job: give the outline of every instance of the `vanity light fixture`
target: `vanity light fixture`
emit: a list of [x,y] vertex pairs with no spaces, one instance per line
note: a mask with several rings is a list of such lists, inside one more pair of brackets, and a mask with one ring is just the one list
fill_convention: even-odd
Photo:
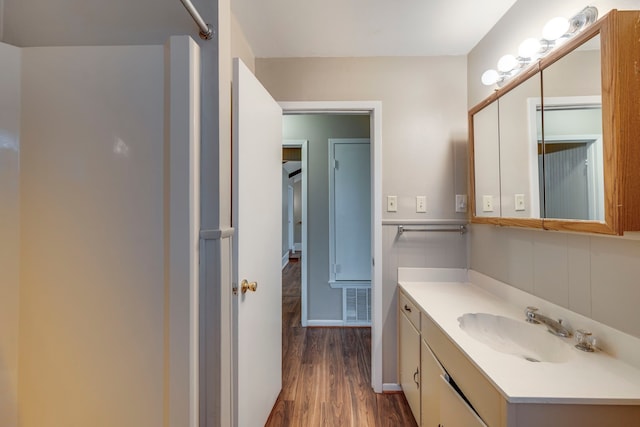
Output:
[[577,14],[570,19],[562,17],[556,17],[547,22],[543,29],[541,39],[529,38],[523,41],[518,48],[518,56],[508,54],[501,57],[497,64],[497,70],[491,69],[484,72],[481,77],[482,83],[487,86],[491,86],[495,84],[501,85],[507,80],[517,74],[529,64],[536,61],[547,54],[554,48],[562,44],[567,40],[572,37],[597,20],[598,14],[597,8],[592,6],[587,6]]

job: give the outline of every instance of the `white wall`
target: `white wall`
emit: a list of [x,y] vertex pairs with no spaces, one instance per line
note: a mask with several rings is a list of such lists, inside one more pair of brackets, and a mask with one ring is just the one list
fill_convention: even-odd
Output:
[[[386,220],[411,220],[466,219],[466,214],[454,212],[455,194],[467,194],[467,156],[466,58],[462,57],[409,58],[395,57],[391,58],[318,58],[256,59],[256,74],[277,101],[382,100],[383,196],[395,194],[398,198],[398,213],[383,213]],[[397,267],[467,267],[466,238],[455,233],[411,235],[396,239],[396,226],[383,226],[383,383],[397,383],[396,356],[397,352],[396,301]],[[427,214],[415,213],[415,198],[419,194],[427,197]]]
[[[476,270],[543,298],[640,338],[640,313],[636,304],[640,299],[640,289],[637,285],[637,278],[640,274],[640,241],[621,238],[504,228],[478,225],[472,227],[470,267]],[[578,0],[559,2],[551,0],[542,0],[534,3],[524,0],[519,0],[504,17],[469,54],[468,79],[469,88],[468,107],[474,105],[491,92],[492,88],[481,86],[480,76],[484,69],[493,67],[498,58],[505,53],[517,51],[517,45],[524,38],[537,35],[546,21],[556,15],[571,16],[586,5]],[[611,8],[626,9],[640,9],[640,0],[620,0],[616,1],[596,1],[592,4],[598,7],[601,15]]]
[[0,224],[0,425],[8,427],[17,427],[17,421],[19,314],[19,260],[20,244],[19,240],[20,226],[20,118],[21,54],[20,49],[0,43]]
[[106,48],[32,48],[23,50],[21,209],[20,388],[20,421],[23,426],[101,425],[106,426],[157,426],[163,423],[165,357],[164,172],[164,46]]

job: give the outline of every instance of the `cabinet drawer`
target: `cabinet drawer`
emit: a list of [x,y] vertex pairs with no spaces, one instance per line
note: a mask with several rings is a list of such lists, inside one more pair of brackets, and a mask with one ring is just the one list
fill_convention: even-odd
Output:
[[420,312],[413,302],[401,291],[400,290],[399,297],[399,310],[404,313],[416,329],[420,332]]
[[434,354],[455,382],[485,423],[493,427],[502,425],[502,410],[504,401],[501,395],[487,379],[451,341],[433,321],[427,316],[422,314],[421,325],[422,337],[429,345]]
[[440,375],[440,417],[441,425],[445,427],[488,427],[478,416],[475,412],[464,400],[446,379]]

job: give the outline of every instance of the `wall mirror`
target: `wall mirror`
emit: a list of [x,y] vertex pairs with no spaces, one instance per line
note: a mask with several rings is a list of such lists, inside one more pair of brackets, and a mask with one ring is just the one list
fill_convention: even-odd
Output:
[[[541,216],[549,218],[604,221],[604,183],[601,94],[601,67],[600,36],[597,35],[542,71],[544,103],[535,106],[538,144],[538,169],[544,188],[540,186],[540,197],[543,201],[540,212]],[[530,104],[529,109],[533,115],[534,106]]]
[[501,217],[500,196],[500,170],[498,162],[500,153],[499,138],[498,102],[494,101],[471,117],[474,135],[474,153],[473,157],[475,162],[474,178],[476,191],[476,204],[472,207],[477,217]]
[[470,193],[471,221],[477,223],[623,235],[624,231],[640,231],[640,121],[640,81],[637,70],[640,59],[640,11],[612,11],[518,74],[469,111],[470,141]]
[[510,218],[540,218],[540,197],[538,159],[537,118],[536,114],[531,117],[530,108],[532,104],[541,105],[541,75],[539,72],[499,98],[500,171],[501,179],[501,196],[502,216]]

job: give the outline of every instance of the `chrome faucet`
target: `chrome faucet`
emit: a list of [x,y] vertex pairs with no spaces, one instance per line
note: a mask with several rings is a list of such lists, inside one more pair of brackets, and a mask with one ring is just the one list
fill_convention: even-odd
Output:
[[565,337],[570,337],[571,333],[568,329],[561,324],[561,320],[556,321],[548,317],[538,313],[537,314],[538,308],[534,307],[528,306],[525,311],[526,317],[527,322],[536,324],[541,323],[545,324],[550,332],[556,336]]

